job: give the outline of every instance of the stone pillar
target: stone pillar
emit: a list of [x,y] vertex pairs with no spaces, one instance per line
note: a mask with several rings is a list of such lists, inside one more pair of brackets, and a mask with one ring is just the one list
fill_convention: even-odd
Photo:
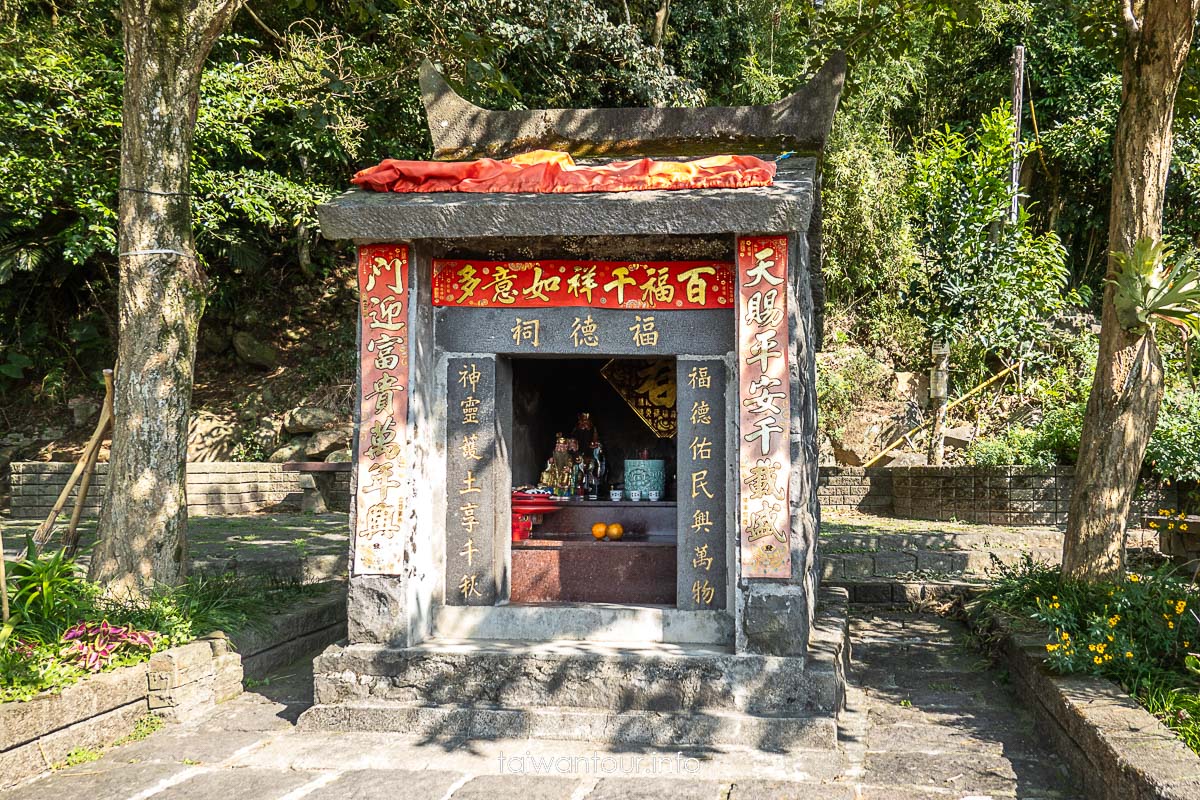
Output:
[[732,532],[728,529],[725,506],[730,500],[727,483],[726,363],[722,360],[679,357],[676,362],[677,412],[677,608],[684,610],[717,610],[726,608],[729,542]]
[[817,532],[815,382],[815,363],[812,350],[812,303],[804,239],[793,237],[745,237],[738,240],[739,307],[738,312],[739,409],[739,539],[741,543],[736,643],[738,651],[799,657],[806,653],[816,594],[815,541]]
[[348,592],[348,637],[351,642],[385,643],[403,645],[407,643],[403,571],[406,515],[412,484],[408,461],[409,319],[412,305],[409,278],[409,247],[403,244],[360,246],[358,268],[360,298],[358,339],[359,353],[353,500],[351,515],[351,577]]
[[495,605],[498,594],[494,546],[497,539],[496,490],[499,483],[496,428],[496,358],[487,356],[451,358],[447,360],[447,471],[445,604],[450,605]]

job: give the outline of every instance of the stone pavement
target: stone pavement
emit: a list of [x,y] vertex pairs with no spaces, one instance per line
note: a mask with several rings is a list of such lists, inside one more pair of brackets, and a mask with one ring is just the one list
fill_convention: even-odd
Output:
[[679,752],[650,748],[616,750],[580,742],[530,741],[420,742],[399,734],[298,732],[292,724],[311,701],[311,674],[306,664],[296,664],[194,724],[167,727],[144,740],[110,749],[100,760],[66,769],[0,795],[1,800],[158,800],[199,798],[273,800],[373,798],[408,800],[504,800],[613,800],[622,799],[685,800],[915,800],[919,798],[1073,798],[1072,781],[1034,732],[998,672],[967,645],[965,627],[933,616],[861,610],[852,618],[856,686],[842,719],[841,746],[837,751],[805,750],[766,752],[749,748],[723,747]]
[[[341,514],[261,514],[234,516],[196,516],[188,520],[188,541],[192,572],[231,572],[260,574],[267,573],[313,581],[334,579],[345,575],[348,558],[348,515]],[[3,532],[5,553],[11,558],[24,546],[27,535],[32,535],[41,521],[0,516],[0,528]],[[85,519],[80,522],[81,537],[79,563],[86,566],[89,560],[91,546],[95,541],[96,519]],[[49,548],[59,548],[71,513],[69,507],[66,514],[60,516]]]

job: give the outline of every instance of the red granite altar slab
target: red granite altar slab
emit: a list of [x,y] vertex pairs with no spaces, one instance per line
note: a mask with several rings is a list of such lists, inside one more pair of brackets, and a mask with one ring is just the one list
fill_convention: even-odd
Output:
[[512,543],[511,603],[592,602],[675,605],[676,596],[676,544],[642,541],[531,540]]

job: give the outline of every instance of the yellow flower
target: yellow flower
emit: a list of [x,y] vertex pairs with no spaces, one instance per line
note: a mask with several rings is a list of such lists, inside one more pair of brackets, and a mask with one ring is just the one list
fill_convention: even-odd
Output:
[[1130,582],[1136,583],[1140,582],[1140,576],[1136,574],[1131,574],[1127,577]]
[[1169,629],[1174,629],[1175,625],[1173,621],[1168,621],[1168,625]]
[[1111,654],[1107,654],[1103,657],[1105,662],[1111,661],[1112,657]]
[[1106,648],[1106,644],[1102,643],[1098,645],[1097,644],[1096,651],[1102,654],[1104,653]]
[[1130,651],[1126,651],[1125,656],[1128,659],[1132,659],[1134,654]]
[[1112,642],[1114,641],[1114,637],[1111,635],[1107,635],[1106,639],[1107,637],[1108,642]]
[[1184,647],[1190,647],[1190,642],[1188,641],[1184,641],[1183,644]]
[[1089,644],[1088,646],[1088,650],[1092,652],[1096,651],[1096,645],[1094,644]]
[[1055,644],[1047,644],[1045,649],[1049,652],[1053,652],[1059,649],[1061,645]]
[[1120,615],[1114,615],[1108,619],[1109,626],[1114,628],[1118,624],[1121,618]]
[[1148,524],[1150,529],[1156,529],[1160,528],[1158,523],[1154,521],[1150,521]]
[[1188,523],[1184,522],[1179,524],[1179,528],[1181,532],[1182,531],[1186,532],[1188,529]]
[[1100,664],[1103,662],[1102,661],[1101,657],[1097,656],[1093,658],[1094,663],[1096,664]]
[[1181,615],[1184,611],[1186,607],[1186,601],[1181,600],[1175,603],[1175,610],[1177,615]]

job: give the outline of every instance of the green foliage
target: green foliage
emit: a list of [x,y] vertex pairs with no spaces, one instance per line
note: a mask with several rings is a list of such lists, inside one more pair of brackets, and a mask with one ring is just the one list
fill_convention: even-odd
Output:
[[1200,267],[1192,254],[1178,259],[1168,269],[1166,265],[1172,258],[1172,251],[1161,242],[1144,238],[1136,242],[1131,253],[1112,253],[1117,269],[1117,277],[1109,282],[1114,285],[1113,303],[1120,323],[1126,330],[1141,331],[1160,320],[1179,327],[1186,335],[1200,334]]
[[964,455],[966,463],[978,466],[1027,465],[1045,467],[1053,466],[1056,462],[1056,454],[1045,447],[1038,431],[1018,426],[1013,426],[1005,429],[1001,435],[994,437],[982,437],[972,442]]
[[1160,408],[1158,422],[1147,448],[1146,462],[1157,476],[1169,481],[1200,481],[1200,394],[1182,387],[1168,392]]
[[817,372],[817,393],[820,421],[823,429],[832,432],[838,431],[846,422],[853,410],[861,407],[863,403],[881,397],[890,387],[889,383],[891,375],[885,366],[871,358],[864,351],[853,349],[843,362],[828,365]]
[[59,550],[12,564],[7,567],[10,612],[15,636],[22,639],[45,642],[55,642],[95,604],[97,594],[93,587],[84,581],[79,566]]
[[128,734],[114,742],[113,747],[144,740],[163,727],[165,723],[161,717],[152,713],[147,713],[138,719],[133,730]]
[[92,748],[78,747],[69,751],[64,761],[53,765],[53,769],[57,770],[92,762],[99,760],[103,756],[100,751]]
[[932,341],[968,340],[981,350],[1008,358],[1030,358],[1034,343],[1045,335],[1046,321],[1064,306],[1067,278],[1065,252],[1053,232],[1034,235],[1028,213],[1022,210],[1015,225],[1007,223],[1011,199],[1008,181],[1013,125],[1011,113],[1003,107],[984,115],[977,131],[969,136],[946,129],[928,134],[915,156],[911,198],[918,217],[917,229],[924,270],[909,288],[913,307],[927,325]]
[[[86,581],[77,565],[59,552],[8,565],[12,633],[0,641],[0,702],[28,699],[42,691],[62,689],[95,669],[111,669],[145,660],[151,652],[187,642],[218,629],[230,633],[267,624],[273,612],[296,599],[323,591],[324,587],[268,577],[241,577],[229,574],[214,577],[194,576],[178,587],[156,587],[144,599],[121,601],[103,598],[96,586]],[[109,634],[100,635],[102,622],[132,632],[129,647],[113,647]],[[137,631],[155,632],[151,647],[141,647]],[[80,655],[97,654],[92,664]]]
[[1200,619],[1195,610],[1200,597],[1198,586],[1167,567],[1141,573],[1131,573],[1121,583],[1094,583],[1064,580],[1058,567],[1037,563],[1028,556],[1017,566],[1005,566],[994,560],[989,587],[980,598],[981,608],[999,611],[1036,624],[1047,632],[1046,663],[1051,669],[1064,674],[1092,674],[1115,680],[1176,731],[1195,750],[1200,743],[1200,728],[1190,714],[1200,703],[1200,685],[1186,665],[1197,660],[1195,651],[1200,648]]

